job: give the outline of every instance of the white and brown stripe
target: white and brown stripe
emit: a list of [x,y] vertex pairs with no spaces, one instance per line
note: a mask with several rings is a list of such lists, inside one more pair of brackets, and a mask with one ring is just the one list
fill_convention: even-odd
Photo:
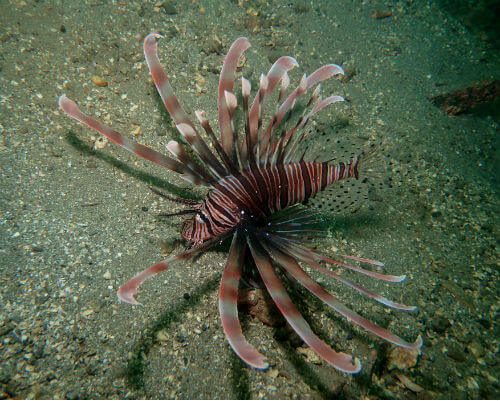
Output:
[[183,235],[186,239],[197,242],[216,236],[234,227],[243,219],[255,219],[267,216],[289,206],[305,202],[327,186],[336,181],[352,177],[357,174],[358,156],[345,163],[342,162],[336,165],[330,165],[326,163],[300,161],[284,164],[262,166],[244,170],[236,176],[228,176],[214,184],[215,189],[209,192],[205,199],[200,202],[199,213],[194,220],[192,230],[184,230]]

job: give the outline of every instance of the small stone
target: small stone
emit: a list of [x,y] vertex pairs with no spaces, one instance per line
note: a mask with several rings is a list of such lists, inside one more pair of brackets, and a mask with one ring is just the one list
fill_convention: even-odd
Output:
[[88,318],[94,313],[94,310],[91,308],[86,310],[81,313],[83,317]]
[[202,49],[206,54],[214,53],[217,54],[221,54],[223,48],[222,43],[220,40],[217,36],[213,35],[214,36],[207,37],[203,46]]
[[441,316],[434,316],[431,322],[431,325],[434,330],[439,333],[443,333],[449,326],[450,328],[450,324],[449,320]]
[[102,137],[97,137],[93,144],[93,150],[99,150],[104,149],[107,145],[109,141],[108,138]]
[[475,379],[471,376],[469,376],[466,380],[467,385],[468,389],[473,391],[475,390],[479,390],[479,385]]
[[55,379],[56,379],[56,375],[52,372],[51,372],[47,374],[46,379],[46,380],[50,382],[51,381]]
[[481,357],[485,355],[485,351],[483,346],[477,341],[473,341],[468,345],[468,349],[469,351],[476,359]]
[[406,376],[400,373],[396,373],[397,377],[404,386],[414,392],[420,392],[424,390],[423,388],[411,380]]
[[266,371],[266,375],[273,379],[277,377],[279,374],[279,373],[278,369],[274,368],[271,368]]
[[259,320],[266,325],[273,327],[280,327],[284,325],[284,319],[275,306],[271,298],[267,292],[261,289],[253,289],[251,290],[245,290],[240,292],[238,300],[242,307],[247,309],[248,313]]
[[5,391],[9,396],[13,398],[17,396],[16,395],[20,386],[20,383],[16,380],[10,380],[8,384],[5,387]]
[[4,325],[0,327],[0,336],[3,336],[7,334],[13,330],[14,329],[14,325],[10,322],[9,323],[5,323]]
[[464,351],[461,346],[457,344],[453,344],[448,347],[448,356],[458,362],[462,362],[466,360],[466,356]]
[[388,363],[388,370],[398,369],[402,371],[407,370],[412,367],[416,366],[418,357],[422,351],[418,350],[413,350],[400,347],[394,347],[390,353]]
[[168,15],[173,15],[177,14],[177,10],[175,6],[175,2],[171,0],[167,1],[165,1],[160,4],[159,7],[163,8],[164,12]]
[[186,337],[181,334],[177,334],[175,337],[176,341],[180,342],[178,343],[182,343],[186,342]]
[[111,273],[108,271],[107,271],[103,274],[103,278],[107,280],[110,280],[111,278]]
[[164,330],[159,330],[156,334],[156,338],[158,342],[162,343],[167,341],[168,340],[168,336],[166,334]]
[[99,371],[99,365],[96,363],[98,362],[93,362],[88,365],[87,365],[86,369],[86,373],[93,376],[97,374]]
[[0,383],[6,384],[7,383],[11,380],[12,376],[13,375],[9,372],[5,371],[0,371]]
[[98,76],[92,76],[90,79],[95,85],[100,87],[104,87],[108,86],[108,82],[103,78]]
[[321,364],[321,358],[310,348],[306,346],[302,347],[297,348],[298,352],[305,356],[307,361],[316,364]]

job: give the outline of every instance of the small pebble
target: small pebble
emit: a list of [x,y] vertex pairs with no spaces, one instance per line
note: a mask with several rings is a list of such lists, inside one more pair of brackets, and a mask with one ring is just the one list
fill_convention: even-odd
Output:
[[56,379],[56,375],[52,372],[51,372],[47,374],[46,379],[46,380],[50,382],[51,381],[55,379]]
[[449,320],[441,316],[434,316],[431,322],[432,327],[435,331],[439,333],[443,333],[449,326],[450,328],[450,324]]
[[306,346],[301,347],[297,348],[297,351],[301,354],[305,356],[307,361],[316,364],[321,364],[321,358],[310,348]]
[[403,371],[416,366],[418,357],[422,351],[418,350],[413,350],[400,347],[394,347],[389,355],[388,364],[388,369],[391,370],[395,368]]
[[462,347],[457,344],[453,344],[448,347],[448,356],[458,362],[462,362],[466,360],[466,356],[464,351],[463,351]]
[[111,278],[111,273],[108,271],[107,271],[103,274],[103,278],[107,280],[110,280]]
[[473,341],[468,345],[468,349],[469,351],[476,359],[481,357],[485,355],[485,351],[483,346],[477,341]]
[[92,76],[90,79],[95,85],[100,87],[104,87],[108,86],[108,83],[104,78],[96,76]]
[[157,341],[161,342],[165,342],[169,339],[168,338],[164,330],[161,330],[156,333],[156,337]]

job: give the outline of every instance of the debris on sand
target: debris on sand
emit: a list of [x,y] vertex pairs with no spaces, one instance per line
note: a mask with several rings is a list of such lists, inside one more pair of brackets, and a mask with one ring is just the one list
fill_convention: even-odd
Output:
[[432,98],[434,104],[449,114],[456,115],[470,112],[472,108],[477,105],[492,102],[500,96],[500,81],[496,80],[490,80],[488,81],[484,81],[475,86],[471,86],[441,95],[436,96]]

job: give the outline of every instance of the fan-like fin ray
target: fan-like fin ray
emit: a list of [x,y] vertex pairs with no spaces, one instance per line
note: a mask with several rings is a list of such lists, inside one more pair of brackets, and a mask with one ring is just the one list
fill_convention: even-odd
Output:
[[273,128],[277,126],[285,115],[295,103],[298,97],[299,97],[309,89],[320,82],[330,78],[335,75],[344,73],[343,69],[339,66],[334,64],[329,64],[319,68],[315,71],[297,86],[279,107],[275,117],[270,123],[267,128],[264,135],[266,138],[270,135]]
[[290,256],[289,252],[278,245],[275,239],[268,238],[270,241],[263,245],[276,261],[303,286],[333,309],[349,320],[375,335],[398,346],[411,349],[420,349],[423,343],[422,338],[419,336],[414,343],[409,343],[398,336],[368,320],[348,308],[332,295],[327,292],[308,275],[299,265],[294,257]]
[[308,324],[294,305],[287,293],[282,283],[280,278],[276,273],[271,263],[270,257],[261,244],[260,241],[251,235],[248,235],[247,241],[259,272],[270,295],[280,311],[291,326],[304,341],[309,346],[320,356],[331,365],[336,368],[347,373],[356,373],[360,371],[361,365],[358,359],[354,359],[348,354],[336,352],[315,335]]
[[188,125],[195,129],[187,114],[176,97],[172,88],[168,80],[165,72],[160,63],[157,53],[157,47],[156,38],[160,38],[163,36],[154,32],[146,36],[143,43],[144,53],[152,78],[166,108],[173,120],[176,126],[183,123]]
[[292,57],[284,56],[278,59],[272,66],[266,76],[267,82],[265,90],[263,91],[259,89],[254,98],[249,113],[250,128],[249,130],[252,136],[252,142],[255,143],[257,139],[258,117],[263,114],[263,101],[266,96],[272,92],[280,80],[282,80],[286,73],[298,65],[297,61]]
[[224,60],[222,69],[220,75],[218,91],[218,115],[221,139],[221,143],[224,150],[233,163],[236,162],[234,150],[234,144],[230,121],[229,111],[226,102],[224,92],[232,92],[234,84],[235,74],[238,61],[245,50],[246,50],[251,46],[246,37],[239,37],[231,46]]
[[409,306],[392,301],[374,292],[369,290],[354,282],[345,278],[330,270],[324,267],[315,261],[313,252],[304,247],[301,248],[287,245],[279,237],[273,236],[275,245],[279,247],[281,251],[289,254],[299,260],[309,265],[322,273],[330,276],[362,294],[392,308],[401,310],[410,311],[416,310],[416,306]]
[[200,245],[187,250],[172,256],[145,269],[136,275],[121,286],[118,291],[118,297],[125,302],[132,304],[139,304],[134,297],[139,286],[147,279],[165,270],[169,269],[174,262],[191,258],[209,249],[222,241],[232,234],[234,230],[228,230],[228,231],[216,237],[211,238]]
[[237,306],[239,280],[241,275],[241,266],[244,260],[246,245],[244,236],[237,230],[234,235],[228,257],[222,275],[219,293],[219,308],[223,329],[227,339],[232,348],[239,357],[250,366],[260,369],[265,369],[269,366],[265,361],[265,357],[261,354],[251,345],[246,340],[243,334],[239,320]]
[[303,139],[303,135],[293,137],[294,132],[302,131],[303,134],[304,130],[311,117],[325,107],[333,103],[345,101],[343,97],[336,95],[332,95],[327,98],[320,101],[315,106],[305,117],[301,119],[299,123],[294,127],[288,131],[284,137],[284,141],[286,141],[285,151],[286,153],[282,158],[285,163],[295,159],[292,157],[297,146],[301,141]]
[[166,108],[173,120],[177,128],[191,146],[205,163],[222,175],[224,174],[224,169],[220,163],[215,157],[206,144],[204,140],[200,137],[191,121],[175,95],[164,70],[161,65],[157,53],[157,47],[156,38],[162,37],[159,34],[153,33],[146,36],[143,44],[145,57],[155,85]]
[[69,116],[93,129],[97,132],[103,135],[118,145],[131,152],[145,159],[174,171],[183,175],[191,181],[197,184],[210,185],[205,179],[186,165],[170,158],[144,145],[138,143],[82,112],[78,107],[75,102],[62,95],[59,99],[59,106]]
[[[401,275],[399,276],[383,274],[368,270],[362,268],[354,265],[350,265],[342,262],[319,254],[313,251],[314,257],[329,263],[335,264],[357,272],[374,278],[389,282],[401,282],[406,279],[406,275]],[[365,258],[360,258],[341,255],[338,255],[343,257],[355,260],[360,260]],[[376,263],[372,263],[370,264],[377,265]],[[377,262],[376,260],[372,262]]]
[[196,116],[206,133],[209,137],[213,146],[223,163],[225,167],[224,176],[231,172],[232,174],[236,174],[238,170],[232,161],[231,161],[219,142],[214,133],[207,118],[205,117],[206,113],[202,110],[198,110],[194,112]]

